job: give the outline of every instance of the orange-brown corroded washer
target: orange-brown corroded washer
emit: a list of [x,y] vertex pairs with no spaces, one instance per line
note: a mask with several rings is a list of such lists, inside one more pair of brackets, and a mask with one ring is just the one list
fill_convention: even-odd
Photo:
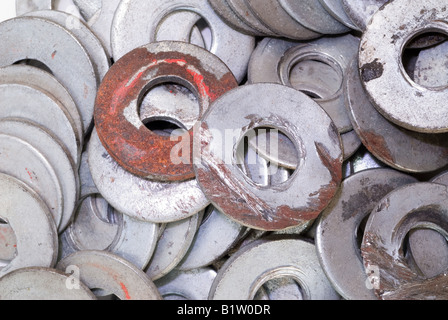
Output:
[[139,104],[145,93],[154,86],[161,83],[173,82],[184,86],[191,90],[196,95],[200,108],[200,117],[208,108],[211,103],[227,91],[238,86],[235,77],[225,64],[217,57],[206,50],[188,43],[172,41],[161,41],[136,48],[118,60],[111,68],[105,77],[99,89],[95,105],[94,115],[96,128],[102,144],[114,159],[126,170],[140,177],[162,181],[181,181],[193,178],[192,153],[176,155],[172,158],[172,152],[181,142],[192,152],[192,129],[177,138],[161,136],[147,129],[140,119],[139,114]]

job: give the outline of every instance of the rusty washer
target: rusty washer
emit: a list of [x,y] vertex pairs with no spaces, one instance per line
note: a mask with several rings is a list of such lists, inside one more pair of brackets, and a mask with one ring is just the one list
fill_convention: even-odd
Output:
[[[112,66],[100,86],[95,106],[95,123],[98,134],[103,144],[112,157],[123,167],[130,172],[140,177],[164,181],[181,181],[194,178],[194,172],[190,157],[184,157],[180,163],[171,160],[171,153],[174,147],[179,144],[179,140],[174,141],[169,137],[163,137],[147,129],[139,117],[139,105],[145,93],[152,87],[160,83],[173,82],[189,88],[197,97],[200,108],[200,117],[208,108],[210,103],[227,91],[238,86],[236,79],[224,63],[216,56],[202,48],[184,42],[162,41],[137,48],[125,55]],[[184,142],[189,140],[192,148],[192,129],[178,138]]]
[[[246,226],[269,231],[289,228],[316,218],[332,199],[340,184],[342,176],[342,149],[340,136],[333,122],[326,112],[308,96],[296,90],[282,85],[262,83],[242,86],[227,93],[217,100],[205,115],[201,123],[201,128],[195,133],[194,150],[194,165],[197,179],[206,196],[220,211]],[[287,181],[276,186],[266,187],[258,185],[245,175],[238,165],[236,156],[241,142],[255,129],[261,127],[275,128],[286,134],[294,143],[299,154],[299,163],[296,170]],[[231,120],[224,116],[231,113],[235,116]],[[296,108],[300,108],[301,112],[290,112]]]
[[448,296],[447,271],[429,279],[421,275],[407,262],[404,256],[403,243],[406,236],[411,230],[420,229],[431,229],[437,231],[446,238],[448,234],[448,217],[446,209],[448,205],[448,187],[439,183],[422,182],[407,185],[396,189],[383,198],[372,211],[366,226],[361,249],[365,268],[375,272],[377,277],[374,288],[377,296],[384,300],[446,300]]

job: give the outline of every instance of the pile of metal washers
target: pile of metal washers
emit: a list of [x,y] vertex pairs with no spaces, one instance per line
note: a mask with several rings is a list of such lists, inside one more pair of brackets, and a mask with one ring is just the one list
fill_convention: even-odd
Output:
[[243,300],[307,300],[448,299],[448,115],[447,108],[448,0],[138,0],[73,0],[80,16],[58,10],[52,0],[16,0],[18,16],[0,23],[0,254],[0,299]]

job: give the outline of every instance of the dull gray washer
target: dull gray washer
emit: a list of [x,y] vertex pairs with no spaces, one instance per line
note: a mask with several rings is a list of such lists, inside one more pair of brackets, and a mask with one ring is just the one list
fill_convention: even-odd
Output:
[[335,289],[344,298],[350,300],[367,300],[376,299],[375,293],[366,286],[367,277],[365,272],[359,247],[356,236],[357,232],[361,227],[362,222],[371,212],[377,203],[386,195],[393,190],[403,185],[418,182],[415,178],[391,169],[369,169],[353,174],[344,180],[335,199],[324,211],[318,220],[315,238],[317,253],[323,269]]
[[15,270],[27,267],[35,266],[46,267],[53,267],[56,262],[57,256],[57,231],[53,216],[38,194],[21,181],[5,174],[0,174],[0,200],[3,205],[1,211],[0,216],[9,223],[15,234],[17,241],[17,253],[13,260],[0,270],[0,275],[3,276]]

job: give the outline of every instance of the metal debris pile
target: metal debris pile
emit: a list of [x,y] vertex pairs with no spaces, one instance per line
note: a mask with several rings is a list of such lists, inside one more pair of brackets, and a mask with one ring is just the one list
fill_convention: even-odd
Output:
[[447,66],[448,0],[364,0],[207,0],[73,0],[80,16],[58,10],[50,0],[17,0],[17,17],[0,23],[0,218],[0,299],[296,300],[448,299],[448,174]]

